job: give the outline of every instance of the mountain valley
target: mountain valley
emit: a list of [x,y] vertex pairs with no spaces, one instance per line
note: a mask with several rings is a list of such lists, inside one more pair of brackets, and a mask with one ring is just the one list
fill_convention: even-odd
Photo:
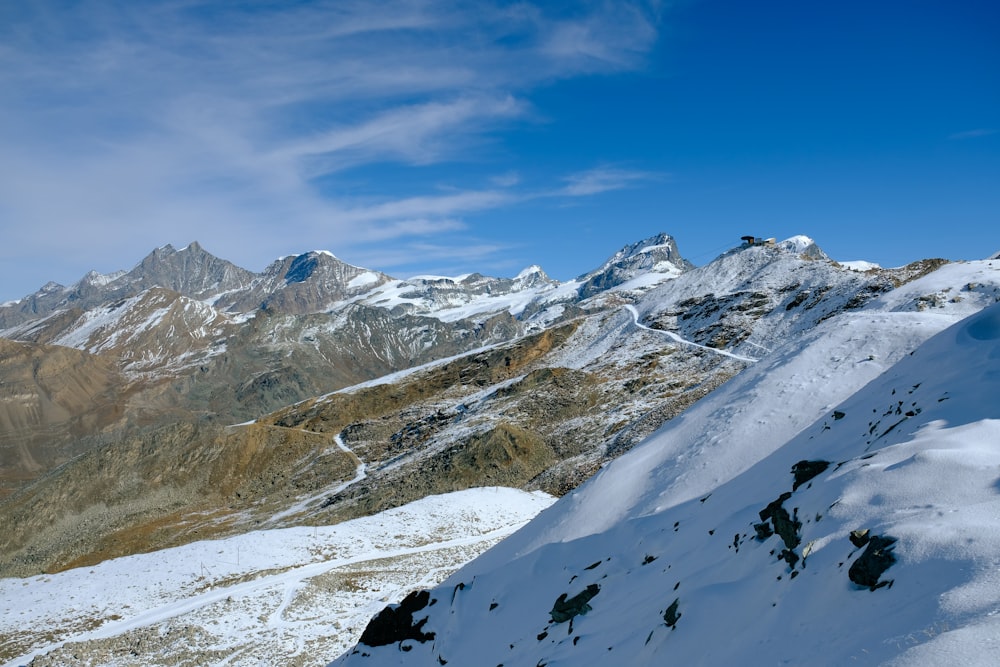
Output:
[[[45,580],[146,556],[290,531],[300,535],[423,507],[441,497],[481,507],[477,489],[500,488],[525,509],[485,531],[512,531],[557,497],[555,506],[435,589],[451,572],[500,539],[472,539],[479,547],[430,565],[394,565],[393,585],[372,584],[364,618],[416,588],[428,588],[442,615],[467,597],[479,612],[461,611],[468,628],[431,612],[426,618],[433,642],[406,637],[376,640],[354,618],[351,637],[290,649],[283,642],[256,655],[286,655],[289,664],[323,664],[357,641],[343,664],[469,663],[460,637],[483,635],[496,615],[515,635],[497,633],[488,642],[491,659],[517,665],[579,660],[572,628],[605,616],[580,612],[611,597],[619,610],[635,588],[660,589],[646,575],[673,563],[707,600],[715,586],[770,567],[743,515],[789,493],[809,496],[787,472],[799,460],[859,462],[865,454],[839,445],[813,452],[805,439],[860,429],[854,420],[874,399],[854,399],[861,407],[838,407],[883,373],[912,368],[889,389],[927,380],[908,358],[938,333],[980,313],[983,350],[992,343],[988,316],[1000,295],[1000,263],[927,260],[891,270],[833,262],[809,237],[736,246],[700,268],[682,259],[673,238],[664,233],[622,248],[594,271],[562,284],[532,266],[513,278],[427,276],[402,280],[347,264],[320,250],[277,260],[259,275],[212,256],[198,245],[159,248],[128,272],[88,275],[71,287],[52,285],[0,309],[0,514],[7,529],[0,543],[0,577],[43,591]],[[638,646],[622,664],[647,660],[712,606],[696,613],[681,593],[677,606],[663,600],[636,605],[667,624],[648,635],[602,621],[594,641]],[[70,623],[43,636],[1,630],[0,662],[31,654],[39,665],[68,640],[83,654],[113,624],[107,611],[91,630]],[[538,601],[569,571],[563,602],[580,591],[565,640],[554,638],[560,615],[530,627]],[[728,550],[758,553],[744,570],[729,565],[704,541],[677,542],[674,521],[701,534],[736,534]],[[853,525],[830,508],[848,491],[842,485],[799,509],[829,518],[811,553]],[[206,639],[201,660],[225,663],[223,645],[249,665],[255,647]],[[122,650],[99,664],[176,664],[177,654],[157,643],[163,662]],[[779,579],[807,572],[801,536],[788,555]],[[434,531],[442,542],[467,538],[458,520]],[[903,420],[886,432],[878,420],[879,447],[908,432]],[[717,566],[710,577],[690,569],[698,558]],[[534,571],[553,583],[543,591],[522,574]],[[308,613],[338,615],[328,597]],[[414,534],[402,540],[425,549],[431,538]],[[230,576],[201,575],[223,591]],[[415,621],[427,607],[403,604]],[[449,592],[460,584],[475,589],[472,596]],[[942,344],[921,355],[952,355]],[[141,631],[135,622],[120,624],[122,633]],[[935,413],[923,398],[921,420]],[[762,655],[784,655],[771,643]],[[690,631],[692,647],[706,635]]]

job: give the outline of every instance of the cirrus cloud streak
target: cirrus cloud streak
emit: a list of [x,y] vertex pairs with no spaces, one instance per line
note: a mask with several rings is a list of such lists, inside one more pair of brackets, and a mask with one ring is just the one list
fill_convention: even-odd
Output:
[[[373,256],[366,244],[394,242],[416,254],[425,249],[406,240],[471,231],[468,215],[546,197],[581,197],[642,183],[644,174],[602,167],[546,182],[525,182],[522,156],[505,146],[504,133],[543,123],[530,100],[533,92],[560,80],[639,69],[657,38],[657,8],[640,3],[578,3],[569,11],[552,11],[550,4],[395,1],[376,4],[354,1],[263,4],[161,0],[152,2],[39,0],[31,3],[5,3],[0,10],[0,228],[9,242],[1,253],[6,263],[22,262],[25,281],[36,280],[28,263],[43,253],[61,256],[69,272],[120,268],[113,264],[167,242],[198,240],[253,268],[279,255],[315,246]],[[381,183],[376,171],[381,164],[408,171],[407,188]],[[493,172],[486,176],[465,173],[468,163]],[[483,253],[499,245],[479,244]]]

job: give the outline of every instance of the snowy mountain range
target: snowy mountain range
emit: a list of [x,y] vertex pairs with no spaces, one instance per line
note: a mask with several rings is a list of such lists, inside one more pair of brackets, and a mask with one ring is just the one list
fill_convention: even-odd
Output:
[[[686,664],[994,664],[998,631],[997,546],[1000,541],[1000,412],[1000,306],[997,301],[995,261],[948,266],[889,293],[864,308],[791,339],[552,506],[520,531],[428,592],[413,594],[375,617],[356,648],[333,665],[534,664],[556,665],[655,664],[668,660]],[[914,310],[911,306],[936,293],[962,305],[949,313]]]
[[[0,403],[10,438],[22,441],[15,453],[0,452],[0,492],[63,463],[90,447],[79,438],[129,424],[174,423],[179,411],[224,425],[245,421],[294,402],[425,363],[523,336],[580,315],[578,304],[597,281],[611,288],[640,274],[649,285],[672,277],[686,266],[671,239],[662,235],[616,256],[598,270],[562,285],[548,278],[539,267],[530,267],[512,279],[474,275],[401,280],[344,263],[326,251],[281,258],[258,275],[215,257],[195,243],[178,250],[168,246],[157,249],[130,270],[108,275],[89,273],[69,288],[51,283],[34,294],[0,308],[0,340],[5,348],[1,362],[22,370],[9,372],[7,399]],[[32,373],[30,358],[67,357],[47,373]]]
[[[52,286],[0,310],[2,447],[10,494],[0,505],[7,531],[0,548],[0,594],[10,610],[0,617],[0,660],[37,664],[325,664],[358,641],[336,664],[649,664],[671,658],[700,664],[789,662],[939,664],[943,654],[973,665],[993,654],[997,526],[996,379],[1000,263],[930,260],[895,269],[834,262],[805,236],[774,244],[741,244],[701,268],[682,260],[673,239],[662,234],[625,248],[576,281],[557,283],[535,266],[510,279],[469,276],[397,280],[317,252],[281,259],[255,275],[191,247],[159,249],[128,273],[86,277],[73,287]],[[168,572],[148,597],[133,588],[121,605],[92,591],[155,569]],[[450,573],[553,501],[562,498],[514,534],[445,580]],[[391,535],[378,529],[401,511],[410,518]]]

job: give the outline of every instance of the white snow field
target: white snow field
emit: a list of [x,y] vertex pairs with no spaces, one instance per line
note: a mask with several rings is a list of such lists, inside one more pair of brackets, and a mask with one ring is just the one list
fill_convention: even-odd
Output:
[[[1000,320],[995,261],[951,264],[781,346],[543,512],[526,527],[431,590],[427,606],[411,611],[414,635],[359,645],[332,665],[650,665],[654,664],[995,665],[1000,654]],[[914,308],[914,300],[942,294],[938,308]]]
[[373,613],[414,586],[433,586],[452,571],[515,530],[555,499],[548,495],[493,486],[431,497],[377,515],[330,526],[267,530],[107,561],[95,566],[24,579],[0,579],[0,635],[5,667],[27,664],[33,657],[49,654],[46,665],[164,665],[187,664],[249,665],[322,665],[354,643]]

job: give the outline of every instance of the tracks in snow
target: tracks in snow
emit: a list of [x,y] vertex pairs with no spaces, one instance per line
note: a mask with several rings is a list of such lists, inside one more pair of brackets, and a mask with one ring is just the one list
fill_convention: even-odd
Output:
[[355,474],[353,478],[332,488],[325,489],[296,503],[290,507],[272,516],[265,525],[270,526],[284,518],[306,511],[314,503],[336,494],[366,478],[367,474],[367,464],[358,457],[344,442],[339,432],[334,438],[334,445],[354,460],[356,464]]
[[754,363],[760,359],[739,355],[723,350],[699,344],[685,339],[673,332],[650,327],[641,323],[638,311],[632,304],[627,304],[623,307],[630,312],[632,316],[634,324],[639,328],[667,336],[677,343],[694,347],[708,351],[719,355],[728,357],[742,361]]

